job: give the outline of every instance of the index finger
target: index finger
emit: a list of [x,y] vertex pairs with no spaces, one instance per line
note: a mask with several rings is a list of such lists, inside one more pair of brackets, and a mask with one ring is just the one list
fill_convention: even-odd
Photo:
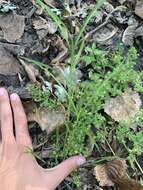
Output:
[[12,112],[10,103],[9,98],[7,91],[3,88],[0,88],[0,121],[1,129],[2,137],[2,141],[14,141],[13,124]]

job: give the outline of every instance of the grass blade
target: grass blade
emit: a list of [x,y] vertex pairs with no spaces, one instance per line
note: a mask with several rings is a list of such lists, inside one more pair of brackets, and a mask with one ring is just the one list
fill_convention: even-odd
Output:
[[43,9],[44,10],[47,12],[48,16],[50,16],[54,22],[55,22],[59,29],[61,34],[62,38],[66,40],[66,41],[69,46],[68,33],[69,33],[67,28],[66,26],[57,15],[53,12],[51,8],[40,0],[36,0],[37,4],[41,6]]
[[76,40],[75,45],[76,48],[78,44],[78,43],[84,32],[87,26],[90,21],[96,14],[98,9],[102,6],[105,1],[106,0],[98,0],[97,4],[95,5],[91,12],[87,17],[84,24],[81,28]]

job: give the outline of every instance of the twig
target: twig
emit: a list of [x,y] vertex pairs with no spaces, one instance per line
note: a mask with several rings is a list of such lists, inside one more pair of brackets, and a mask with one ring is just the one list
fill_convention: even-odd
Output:
[[84,167],[82,168],[92,166],[98,164],[99,164],[103,162],[111,160],[118,159],[118,157],[116,156],[109,156],[105,157],[100,158],[102,159],[96,160],[89,160],[84,164],[80,167]]
[[142,174],[143,176],[143,170],[137,160],[135,158],[135,162]]
[[120,7],[115,8],[106,18],[104,22],[100,25],[98,26],[94,29],[86,34],[84,38],[81,40],[86,40],[92,35],[106,25],[112,16],[113,13],[121,8],[122,8],[122,6],[118,6]]
[[42,146],[48,142],[48,139],[45,140],[45,141],[41,143],[34,147],[34,149],[40,148]]

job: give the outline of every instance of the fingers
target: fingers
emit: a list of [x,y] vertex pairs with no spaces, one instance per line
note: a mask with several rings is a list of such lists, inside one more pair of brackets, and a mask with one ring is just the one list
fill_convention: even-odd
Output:
[[85,159],[83,156],[75,156],[73,157],[72,157],[63,162],[54,168],[50,170],[47,170],[47,176],[48,184],[50,184],[51,189],[55,189],[71,172],[76,169],[87,161]]
[[4,88],[0,88],[0,121],[1,129],[2,141],[14,141],[13,126],[12,112],[10,104],[9,97],[7,92]]
[[1,145],[2,138],[1,129],[1,125],[0,127],[0,143]]
[[14,120],[16,133],[16,140],[18,143],[28,147],[32,148],[32,145],[28,130],[27,124],[27,120],[25,112],[20,99],[18,95],[16,94],[12,94],[10,97],[12,108],[14,116]]

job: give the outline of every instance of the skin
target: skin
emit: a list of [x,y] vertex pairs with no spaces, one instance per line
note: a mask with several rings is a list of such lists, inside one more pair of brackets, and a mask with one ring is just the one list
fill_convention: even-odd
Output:
[[[32,145],[27,126],[27,119],[20,99],[17,94],[13,94],[9,97],[8,93],[4,88],[0,88],[0,189],[5,190],[54,190],[64,179],[67,176],[75,169],[84,163],[85,163],[85,158],[81,156],[75,156],[68,159],[57,166],[51,169],[44,169],[39,166],[36,161],[32,154],[28,153],[27,151],[29,148],[32,149]],[[15,136],[14,133],[14,127],[15,129]]]

